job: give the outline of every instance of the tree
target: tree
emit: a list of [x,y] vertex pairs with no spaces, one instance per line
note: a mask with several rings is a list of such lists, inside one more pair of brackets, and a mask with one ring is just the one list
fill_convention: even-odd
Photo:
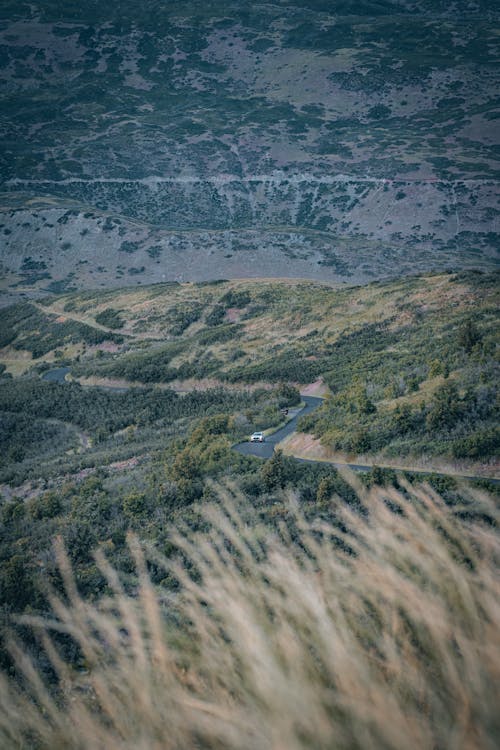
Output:
[[52,518],[58,515],[62,510],[62,503],[59,493],[52,491],[50,491],[39,497],[31,499],[28,503],[28,506],[30,514],[33,518],[39,520],[45,518]]
[[438,359],[434,359],[429,365],[429,377],[433,378],[443,374],[443,363]]
[[134,519],[143,516],[147,508],[145,492],[132,492],[125,496],[123,503],[123,508],[124,512],[129,518]]
[[299,390],[292,385],[285,383],[280,383],[276,391],[276,394],[278,398],[279,407],[282,408],[287,406],[291,406],[298,405],[301,399]]
[[408,403],[404,403],[397,406],[392,415],[392,427],[398,435],[404,435],[413,429],[414,425],[414,416],[411,407]]
[[368,396],[366,392],[366,387],[360,384],[356,386],[353,390],[353,394],[354,408],[358,413],[368,415],[376,412],[376,407]]
[[471,352],[475,345],[481,342],[482,336],[480,332],[472,319],[468,318],[459,329],[458,336],[458,342],[460,347],[464,348],[467,353]]
[[329,501],[336,490],[337,490],[338,484],[334,477],[326,476],[321,479],[318,485],[316,496],[316,502],[319,504],[324,503]]
[[348,449],[352,450],[355,454],[361,454],[366,452],[370,450],[371,445],[371,441],[369,433],[364,429],[359,429],[353,436],[350,442],[350,446]]
[[278,487],[284,487],[286,483],[286,470],[285,463],[282,451],[278,449],[274,452],[272,456],[263,466],[261,472],[262,481],[266,490],[272,490]]
[[448,428],[454,425],[461,414],[462,408],[457,387],[453,381],[447,381],[440,386],[434,394],[426,420],[428,428],[435,429]]
[[199,476],[200,472],[200,464],[199,460],[189,448],[185,448],[176,455],[171,471],[171,475],[174,480],[191,480]]
[[32,603],[34,595],[33,580],[33,572],[29,567],[24,557],[19,554],[15,554],[7,561],[0,565],[0,601],[2,601],[15,610],[21,611],[28,603]]

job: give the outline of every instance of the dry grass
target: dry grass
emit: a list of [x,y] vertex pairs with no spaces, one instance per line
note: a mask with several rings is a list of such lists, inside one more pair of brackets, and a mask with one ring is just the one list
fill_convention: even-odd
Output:
[[[58,677],[58,690],[50,692],[18,643],[11,644],[25,687],[3,676],[0,685],[0,745],[4,748],[172,749],[183,748],[302,750],[313,748],[417,750],[423,748],[497,748],[500,735],[498,696],[500,669],[500,591],[496,570],[500,547],[492,524],[459,521],[429,488],[408,488],[407,498],[393,490],[357,490],[370,515],[364,518],[344,510],[341,514],[350,534],[322,523],[307,524],[289,502],[296,532],[293,542],[286,528],[275,534],[249,521],[248,507],[238,510],[228,491],[219,506],[203,511],[211,530],[194,535],[178,530],[174,539],[198,574],[195,581],[180,562],[163,564],[183,585],[175,598],[152,588],[138,542],[130,540],[140,579],[136,597],[128,596],[102,554],[96,556],[114,594],[96,605],[84,602],[78,594],[63,549],[58,552],[68,599],[52,597],[53,621],[32,620]],[[88,668],[78,672],[63,662],[50,635],[51,629],[69,633],[80,645]],[[486,496],[475,499],[495,520],[495,512]],[[403,511],[398,515],[387,508],[387,499]],[[341,540],[352,552],[342,551]]]
[[284,454],[298,458],[329,463],[340,466],[358,465],[411,472],[435,472],[440,473],[461,479],[473,479],[477,477],[497,480],[500,474],[500,461],[495,458],[485,459],[480,463],[470,459],[446,459],[438,456],[402,457],[391,459],[381,453],[377,454],[350,454],[336,451],[323,445],[320,440],[309,433],[295,432],[288,436],[279,444]]

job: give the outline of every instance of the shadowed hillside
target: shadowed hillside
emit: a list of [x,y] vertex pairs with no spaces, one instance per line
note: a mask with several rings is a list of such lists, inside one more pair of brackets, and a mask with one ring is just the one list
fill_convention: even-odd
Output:
[[498,80],[498,8],[492,1],[448,3],[398,0],[379,2],[274,2],[257,5],[224,0],[207,3],[181,2],[108,3],[104,8],[89,0],[79,3],[4,1],[0,14],[1,79],[3,84],[2,154],[0,158],[0,259],[4,285],[13,295],[77,288],[116,287],[123,277],[133,283],[267,276],[288,276],[359,282],[411,272],[465,268],[491,268],[498,257],[498,130],[496,123]]

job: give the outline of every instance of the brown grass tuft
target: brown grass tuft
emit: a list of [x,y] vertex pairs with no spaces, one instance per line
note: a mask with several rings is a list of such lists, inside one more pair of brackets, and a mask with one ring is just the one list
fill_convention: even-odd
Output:
[[[57,676],[57,685],[49,688],[17,642],[10,645],[22,680],[0,676],[0,745],[4,748],[152,749],[195,748],[254,750],[356,749],[497,748],[500,731],[498,704],[500,672],[500,590],[497,572],[500,544],[495,532],[496,514],[488,497],[478,494],[476,501],[494,522],[459,521],[430,488],[407,487],[406,493],[377,488],[367,493],[359,486],[360,497],[369,512],[364,518],[345,509],[340,512],[342,527],[306,522],[290,501],[293,524],[273,534],[254,520],[248,524],[248,508],[224,490],[220,505],[202,511],[210,530],[202,534],[179,531],[172,536],[182,553],[176,562],[160,561],[182,584],[178,595],[151,586],[141,545],[133,538],[129,539],[139,581],[136,596],[126,595],[117,574],[100,552],[96,558],[114,594],[93,605],[81,599],[63,548],[57,546],[67,599],[52,597],[53,620],[31,619]],[[86,670],[76,670],[60,658],[51,631],[69,632],[84,653]]]

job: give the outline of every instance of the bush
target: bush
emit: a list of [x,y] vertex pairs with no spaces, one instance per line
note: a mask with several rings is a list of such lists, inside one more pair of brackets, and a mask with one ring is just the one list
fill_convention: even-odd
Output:
[[221,297],[220,302],[226,308],[242,308],[247,306],[251,302],[251,298],[249,293],[245,291],[237,291],[231,290]]
[[109,308],[102,311],[95,316],[95,321],[99,324],[109,328],[115,329],[119,329],[124,326],[124,322],[120,316],[120,312]]
[[281,383],[276,390],[276,395],[278,399],[278,404],[280,408],[299,405],[301,401],[300,391],[295,387],[289,384]]
[[207,326],[216,326],[221,324],[224,320],[226,316],[226,308],[222,305],[219,304],[214,306],[210,313],[206,317],[205,322]]
[[471,352],[475,345],[481,342],[482,336],[474,321],[469,318],[460,326],[458,333],[458,342],[459,346],[463,347],[467,353]]
[[305,361],[296,351],[288,351],[252,364],[235,367],[225,373],[221,373],[221,377],[231,382],[252,382],[265,381],[278,383],[284,380],[299,383],[308,383],[314,381],[323,370],[322,366],[319,362],[307,360]]
[[436,390],[433,396],[430,409],[427,415],[427,424],[430,429],[436,429],[453,426],[460,416],[462,412],[462,408],[457,387],[454,382],[446,382]]
[[465,438],[454,441],[452,447],[453,456],[457,458],[464,458],[485,459],[500,454],[500,428],[495,427],[475,431],[472,435]]

